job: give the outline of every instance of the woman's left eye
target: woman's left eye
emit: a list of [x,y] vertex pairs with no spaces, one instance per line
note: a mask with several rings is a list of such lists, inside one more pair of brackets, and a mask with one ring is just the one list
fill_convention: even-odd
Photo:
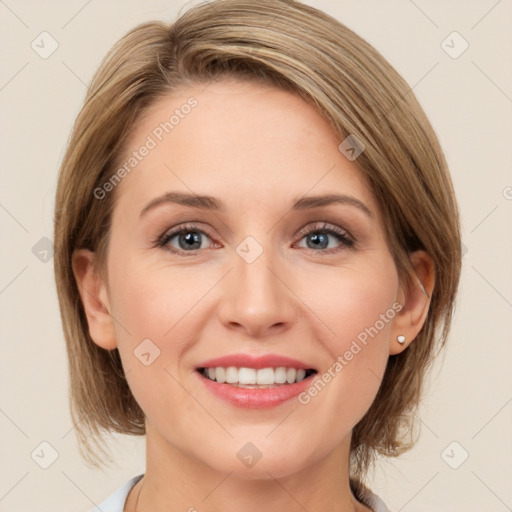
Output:
[[[350,248],[354,247],[355,243],[354,239],[344,230],[336,226],[325,223],[320,223],[301,231],[300,234],[307,240],[307,248],[312,250],[318,252],[318,249],[325,249],[321,252],[336,252],[345,248]],[[339,247],[329,247],[329,238],[337,240]]]
[[[301,240],[306,239],[307,248],[315,252],[336,252],[345,248],[350,248],[354,247],[355,243],[352,237],[344,230],[336,226],[325,223],[320,223],[300,231]],[[191,257],[197,251],[205,248],[202,243],[204,237],[211,241],[211,239],[204,231],[193,225],[181,226],[169,232],[164,233],[158,240],[156,245],[167,249],[172,252],[181,254],[188,253]],[[330,247],[330,239],[334,239],[337,243],[338,247]]]

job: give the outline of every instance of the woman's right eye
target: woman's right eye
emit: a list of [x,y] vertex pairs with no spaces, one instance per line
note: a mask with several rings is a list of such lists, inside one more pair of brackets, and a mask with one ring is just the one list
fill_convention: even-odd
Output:
[[192,225],[188,226],[180,226],[172,230],[165,233],[160,239],[157,245],[176,253],[190,253],[205,248],[202,243],[205,237],[209,240],[212,240],[204,231],[195,226]]

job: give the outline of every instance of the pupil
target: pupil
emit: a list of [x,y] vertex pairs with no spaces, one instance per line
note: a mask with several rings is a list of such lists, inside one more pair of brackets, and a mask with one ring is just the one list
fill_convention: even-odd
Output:
[[[191,248],[195,249],[200,247],[200,246],[199,233],[195,232],[189,232],[184,236],[180,237],[180,242],[185,239],[185,243],[183,245],[180,243],[181,248]],[[198,244],[199,246],[199,247],[192,247],[194,243]]]
[[310,239],[313,244],[314,244],[314,248],[319,248],[317,247],[321,246],[324,248],[328,245],[328,240],[326,235],[324,234],[313,234]]

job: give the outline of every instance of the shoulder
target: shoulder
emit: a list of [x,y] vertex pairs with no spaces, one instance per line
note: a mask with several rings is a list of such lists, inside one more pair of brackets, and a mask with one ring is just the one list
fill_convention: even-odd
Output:
[[133,487],[145,474],[141,474],[132,478],[124,484],[113,493],[106,498],[102,503],[98,505],[93,509],[89,512],[123,512],[124,506],[128,495],[130,491]]

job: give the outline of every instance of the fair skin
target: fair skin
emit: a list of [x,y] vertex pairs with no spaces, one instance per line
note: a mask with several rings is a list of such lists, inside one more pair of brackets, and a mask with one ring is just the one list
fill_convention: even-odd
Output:
[[[189,86],[157,101],[138,123],[126,147],[126,156],[144,144],[149,134],[193,95],[199,104],[118,184],[106,265],[108,278],[102,278],[93,268],[94,254],[86,250],[75,251],[73,263],[93,341],[107,351],[118,347],[129,386],[146,416],[146,474],[130,493],[125,512],[188,510],[203,512],[352,511],[371,510],[356,500],[349,488],[349,448],[352,430],[369,408],[378,390],[389,357],[404,350],[419,332],[428,311],[428,299],[418,287],[402,288],[386,240],[379,206],[356,166],[337,149],[340,141],[320,115],[300,98],[286,91],[257,84],[225,79],[209,85]],[[361,333],[397,302],[403,307],[308,405],[294,399],[267,409],[241,408],[218,398],[206,389],[196,369],[199,361],[241,352],[255,355],[273,353],[307,361],[321,376]],[[166,202],[140,213],[149,202],[169,191],[215,196],[226,208],[215,211]],[[370,212],[346,202],[305,209],[291,209],[296,199],[336,192],[359,200]],[[424,252],[411,255],[418,276],[430,296],[434,282],[430,260]],[[149,339],[160,349],[160,356],[146,367],[133,353],[144,339]],[[248,235],[254,238],[264,252],[250,264],[235,250]],[[263,454],[252,468],[242,464],[236,453],[249,441]],[[154,241],[172,228],[186,224],[195,226],[160,247]],[[347,234],[353,245],[324,230],[332,226]],[[199,238],[192,251],[183,239],[190,230]],[[397,342],[398,334],[407,337],[404,346]]]

